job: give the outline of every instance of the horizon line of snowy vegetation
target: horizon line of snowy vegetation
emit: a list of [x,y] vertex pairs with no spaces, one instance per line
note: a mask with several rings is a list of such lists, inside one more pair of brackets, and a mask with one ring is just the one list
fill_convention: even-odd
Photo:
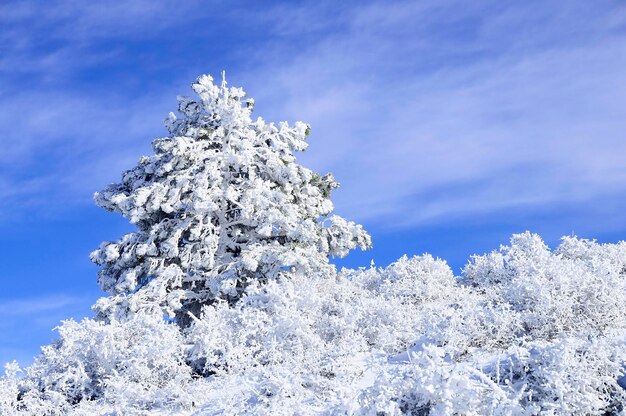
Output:
[[154,155],[144,157],[115,184],[94,195],[97,205],[126,217],[137,229],[115,241],[105,241],[90,257],[100,268],[98,282],[105,294],[93,307],[95,318],[62,322],[57,341],[44,347],[32,366],[22,369],[15,362],[7,364],[0,385],[0,415],[402,415],[626,415],[626,242],[603,244],[571,236],[563,238],[557,249],[550,250],[536,233],[513,234],[510,244],[488,254],[472,256],[458,277],[444,261],[428,255],[401,258],[386,268],[335,269],[328,258],[345,256],[351,249],[371,247],[370,235],[359,225],[333,214],[331,191],[339,186],[331,174],[320,175],[296,163],[294,152],[306,149],[310,127],[303,123],[270,123],[250,117],[255,103],[241,89],[215,84],[210,76],[201,76],[192,86],[198,98],[179,97],[179,113],[166,119],[169,136],[153,141]]

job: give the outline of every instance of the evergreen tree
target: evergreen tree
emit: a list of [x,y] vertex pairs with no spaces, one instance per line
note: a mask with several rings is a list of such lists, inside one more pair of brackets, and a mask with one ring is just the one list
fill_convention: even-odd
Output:
[[104,242],[91,255],[92,260],[103,267],[99,273],[99,284],[111,297],[102,299],[95,305],[99,316],[121,318],[138,313],[167,314],[183,326],[187,326],[191,314],[198,316],[202,306],[219,299],[235,302],[251,281],[263,283],[293,274],[313,276],[323,275],[329,266],[328,256],[344,256],[354,247],[369,248],[371,239],[361,226],[334,215],[330,194],[338,185],[331,174],[322,176],[296,163],[294,152],[306,149],[309,126],[298,121],[294,125],[267,123],[261,118],[251,119],[254,101],[246,98],[243,89],[227,87],[225,80],[217,87],[211,76],[204,75],[191,86],[200,99],[179,97],[180,118],[171,113],[165,123],[171,136],[153,141],[154,155],[141,158],[137,166],[122,175],[122,180],[95,194],[95,202],[103,208],[120,213],[138,228],[115,242]]

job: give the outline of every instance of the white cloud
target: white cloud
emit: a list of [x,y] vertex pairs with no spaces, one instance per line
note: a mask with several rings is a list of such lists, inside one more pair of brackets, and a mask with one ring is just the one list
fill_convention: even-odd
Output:
[[[344,188],[338,195],[338,206],[362,219],[385,215],[404,225],[464,214],[487,212],[507,207],[525,206],[530,209],[548,204],[590,201],[594,198],[623,193],[626,176],[626,141],[621,136],[626,127],[625,90],[626,37],[606,29],[617,25],[611,10],[603,9],[604,15],[579,5],[573,9],[549,7],[489,7],[452,10],[450,4],[418,5],[398,2],[392,6],[376,4],[355,12],[347,31],[332,34],[302,50],[285,65],[268,67],[266,76],[250,75],[264,80],[263,87],[252,83],[275,113],[305,119],[313,124],[312,153],[304,157],[309,163],[335,171]],[[473,194],[436,194],[432,189],[446,189],[461,185],[473,190]],[[272,90],[265,88],[271,78]]]
[[61,324],[62,320],[73,318],[78,319],[91,315],[89,306],[93,300],[93,295],[72,295],[52,293],[33,297],[17,298],[0,300],[0,314],[3,318],[0,322],[0,365],[12,360],[16,360],[23,366],[30,364],[39,350],[38,346],[48,344],[58,336],[52,329]]
[[65,310],[82,303],[80,297],[64,295],[65,294],[53,294],[47,296],[31,298],[5,300],[0,302],[0,315],[8,318],[13,319],[30,315],[40,315],[43,313],[49,314],[61,310]]
[[[559,5],[536,2],[505,6],[500,3],[412,2],[371,2],[357,6],[332,2],[283,4],[258,12],[239,8],[225,15],[233,31],[259,25],[267,36],[254,51],[248,45],[234,53],[247,63],[230,70],[232,83],[243,85],[257,101],[259,114],[269,119],[301,119],[314,125],[310,148],[302,157],[303,163],[323,171],[333,171],[343,185],[336,198],[340,211],[356,219],[391,218],[398,224],[414,224],[520,206],[531,208],[623,195],[626,182],[625,141],[621,135],[626,125],[626,76],[622,70],[626,63],[625,9],[608,3]],[[188,85],[186,77],[196,66],[169,69],[175,75],[167,86],[130,99],[120,91],[90,93],[86,91],[22,90],[1,101],[0,128],[3,151],[0,155],[0,166],[10,173],[0,185],[0,197],[11,204],[35,204],[39,200],[88,201],[92,192],[113,179],[147,150],[150,139],[163,133],[159,120],[174,107],[175,86]],[[53,38],[71,40],[39,66],[42,72],[48,67],[69,71],[74,66],[96,66],[103,51],[91,51],[90,44],[104,38],[155,40],[170,29],[213,14],[197,4],[170,8],[169,3],[137,1],[105,7],[66,1],[43,18],[42,26],[54,27]],[[12,56],[26,61],[39,59],[28,39],[15,44]],[[33,17],[23,10],[15,10],[13,22]],[[49,170],[41,168],[42,155],[52,151]],[[47,193],[54,183],[61,184],[62,192],[51,198]],[[25,176],[19,169],[37,164],[41,170]],[[77,21],[73,27],[55,25],[67,19]],[[0,83],[0,90],[15,90]],[[215,57],[220,64],[228,59]]]

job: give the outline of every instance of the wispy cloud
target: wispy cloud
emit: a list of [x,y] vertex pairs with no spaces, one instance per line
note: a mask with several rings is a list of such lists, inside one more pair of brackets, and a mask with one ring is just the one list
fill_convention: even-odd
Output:
[[[0,314],[3,318],[0,322],[0,365],[4,363],[15,359],[23,365],[30,363],[39,350],[38,345],[45,345],[55,338],[53,328],[59,325],[62,320],[72,318],[79,319],[90,314],[88,306],[84,296],[74,296],[62,294],[51,294],[42,296],[0,300]],[[30,340],[31,344],[25,349],[24,345],[25,340]]]
[[[309,46],[279,69],[271,68],[276,92],[267,94],[275,112],[312,121],[315,142],[308,157],[311,163],[336,171],[345,188],[338,194],[338,204],[346,211],[365,219],[383,215],[405,225],[520,206],[530,209],[548,204],[581,203],[612,194],[625,195],[626,163],[619,155],[626,151],[626,142],[622,137],[626,126],[624,76],[622,69],[626,63],[623,8],[589,8],[582,4],[558,7],[537,4],[516,6],[471,6],[439,2],[430,4],[396,3],[391,6],[375,3],[354,12],[345,31],[334,33]],[[454,193],[432,192],[436,189],[457,189]]]
[[168,107],[165,103],[173,99],[148,94],[130,99],[126,97],[93,97],[68,92],[64,96],[50,91],[33,91],[12,96],[0,98],[0,133],[2,148],[0,155],[0,220],[3,215],[20,215],[16,207],[25,208],[26,213],[44,207],[48,210],[61,206],[90,203],[93,192],[102,186],[117,179],[122,170],[132,167],[139,155],[148,152],[151,139],[163,134],[162,119]]
[[[625,194],[626,172],[625,107],[626,9],[609,1],[560,4],[535,2],[504,5],[500,2],[462,3],[449,1],[417,2],[302,2],[254,7],[235,2],[228,9],[224,3],[174,5],[169,2],[133,1],[108,5],[63,1],[43,15],[35,12],[34,3],[24,2],[2,9],[9,23],[1,33],[8,55],[0,69],[16,76],[8,61],[18,62],[35,75],[35,88],[1,82],[0,138],[2,142],[0,195],[5,206],[43,201],[88,201],[91,192],[110,180],[147,150],[150,139],[163,133],[159,120],[174,106],[173,98],[197,73],[224,68],[257,99],[259,113],[269,119],[302,119],[313,124],[312,144],[301,160],[316,169],[333,171],[344,185],[335,198],[341,212],[361,220],[392,219],[395,224],[410,225],[522,206],[532,208],[553,204],[582,203]],[[116,87],[108,74],[104,85],[113,87],[110,91],[82,79],[104,63],[116,74],[138,53],[146,54],[149,63],[158,66],[159,83],[140,71]],[[34,22],[29,34],[19,31],[25,22]],[[44,45],[40,39],[42,31],[51,32]],[[48,79],[46,74],[58,72],[59,79]]]
[[[80,303],[80,298],[78,297],[61,294],[57,294],[38,298],[14,299],[0,301],[0,315],[11,318],[18,317],[23,317],[29,315],[40,315],[44,313],[48,314],[59,310],[74,306]],[[4,321],[6,326],[6,321]]]

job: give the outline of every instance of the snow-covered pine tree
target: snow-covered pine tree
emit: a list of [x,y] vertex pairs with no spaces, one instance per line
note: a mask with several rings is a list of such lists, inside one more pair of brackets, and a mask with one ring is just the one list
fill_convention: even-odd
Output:
[[91,255],[92,260],[103,267],[99,273],[99,284],[111,297],[101,299],[95,307],[100,317],[122,318],[138,313],[167,314],[183,326],[187,326],[191,314],[198,315],[202,306],[218,299],[236,301],[250,281],[267,282],[290,274],[323,275],[329,266],[328,256],[344,256],[354,247],[368,248],[371,244],[370,236],[360,226],[333,214],[330,192],[339,186],[331,174],[322,176],[296,163],[294,152],[306,149],[309,126],[299,121],[295,125],[267,123],[262,118],[251,119],[254,100],[245,98],[243,89],[227,87],[225,80],[218,87],[211,77],[205,74],[191,86],[200,99],[179,97],[180,119],[171,113],[165,124],[171,136],[153,141],[155,155],[141,158],[137,166],[121,175],[123,180],[94,195],[96,203],[107,210],[119,212],[138,228],[115,242],[104,242]]

